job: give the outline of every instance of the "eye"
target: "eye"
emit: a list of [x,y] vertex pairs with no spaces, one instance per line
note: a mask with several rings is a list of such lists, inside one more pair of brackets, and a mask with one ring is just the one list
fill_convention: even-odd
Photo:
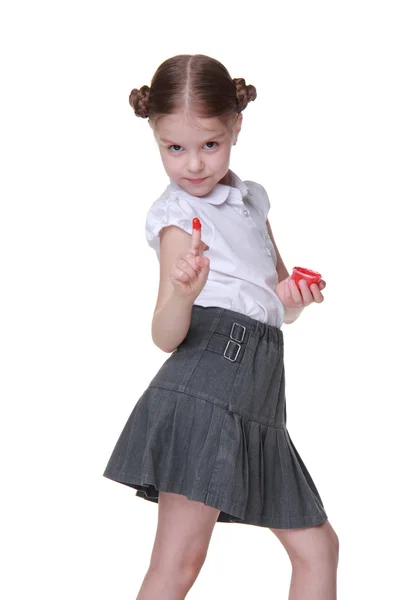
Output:
[[169,145],[169,150],[170,150],[174,153],[175,153],[179,152],[182,147],[183,146],[177,145],[171,145],[170,147]]
[[204,145],[209,149],[213,149],[218,146],[218,143],[216,142],[208,142]]

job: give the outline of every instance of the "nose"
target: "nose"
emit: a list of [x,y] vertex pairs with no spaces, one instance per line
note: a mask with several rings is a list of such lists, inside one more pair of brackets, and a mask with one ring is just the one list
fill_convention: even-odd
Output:
[[197,152],[196,152],[189,154],[187,165],[187,169],[192,173],[198,173],[202,171],[204,167],[204,165],[201,159],[201,158]]

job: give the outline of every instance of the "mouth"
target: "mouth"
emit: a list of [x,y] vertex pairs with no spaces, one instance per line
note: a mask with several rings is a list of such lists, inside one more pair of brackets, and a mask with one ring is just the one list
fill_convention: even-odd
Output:
[[187,181],[192,184],[197,185],[203,183],[207,178],[206,176],[205,178],[191,179],[187,178]]

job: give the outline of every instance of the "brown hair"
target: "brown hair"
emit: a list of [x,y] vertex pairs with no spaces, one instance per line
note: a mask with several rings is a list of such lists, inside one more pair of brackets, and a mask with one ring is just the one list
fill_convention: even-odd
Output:
[[129,95],[129,103],[137,116],[144,118],[151,118],[164,114],[170,114],[184,107],[202,116],[210,117],[219,116],[224,117],[241,113],[250,101],[255,100],[257,95],[255,86],[246,84],[243,78],[232,79],[225,67],[217,60],[201,54],[194,55],[178,55],[168,59],[159,66],[152,79],[150,87],[146,85],[138,89],[134,88]]

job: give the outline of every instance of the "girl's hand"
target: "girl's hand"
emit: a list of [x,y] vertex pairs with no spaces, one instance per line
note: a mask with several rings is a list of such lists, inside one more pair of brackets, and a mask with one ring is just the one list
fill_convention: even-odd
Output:
[[302,278],[299,282],[300,290],[297,286],[294,280],[290,277],[289,277],[277,284],[276,293],[286,308],[297,308],[310,305],[313,302],[319,303],[323,302],[324,298],[321,292],[326,286],[326,282],[322,279],[318,284],[314,283],[309,287],[306,281]]
[[193,219],[192,238],[190,247],[188,251],[178,255],[176,262],[172,265],[170,273],[170,279],[174,287],[174,294],[180,297],[193,297],[194,299],[198,296],[205,285],[208,277],[210,266],[210,262],[209,258],[203,256],[203,252],[200,248],[201,236],[200,221]]

